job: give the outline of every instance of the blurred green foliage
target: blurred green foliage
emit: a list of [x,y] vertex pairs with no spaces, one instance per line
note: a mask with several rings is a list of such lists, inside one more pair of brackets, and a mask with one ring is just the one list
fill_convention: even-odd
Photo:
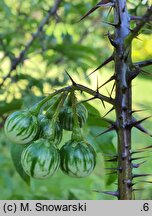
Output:
[[[71,1],[63,0],[59,8],[56,16],[51,18],[49,23],[30,47],[23,63],[18,66],[17,68],[6,81],[0,90],[0,174],[0,199],[103,199],[113,199],[109,196],[94,192],[94,190],[110,190],[115,188],[116,175],[106,175],[105,167],[115,167],[115,162],[111,165],[104,162],[107,157],[103,154],[115,154],[116,150],[116,136],[113,132],[103,136],[95,137],[100,133],[109,125],[103,121],[102,117],[110,107],[106,103],[106,109],[103,108],[101,101],[96,100],[85,104],[89,112],[89,116],[88,121],[84,128],[84,133],[87,139],[96,149],[98,153],[97,164],[96,168],[92,175],[83,179],[76,179],[67,176],[60,171],[47,180],[40,181],[32,180],[29,186],[22,180],[16,171],[11,158],[10,149],[15,150],[15,144],[8,140],[5,136],[3,129],[4,122],[9,113],[22,108],[28,108],[56,89],[69,84],[69,79],[64,71],[67,70],[76,82],[80,82],[96,89],[97,78],[96,73],[88,78],[88,74],[102,63],[106,58],[112,54],[112,49],[106,36],[108,31],[113,31],[112,27],[102,23],[102,20],[113,20],[112,12],[108,15],[109,10],[101,8],[92,14],[84,21],[78,22],[81,17],[92,7],[98,2],[96,0],[76,1]],[[0,0],[0,71],[1,69],[0,83],[7,74],[11,64],[23,49],[30,39],[33,33],[37,31],[38,26],[41,21],[47,14],[48,9],[54,4],[54,0],[30,0],[26,1],[18,0]],[[140,61],[152,57],[151,48],[150,27],[145,26],[140,37],[143,41],[135,40],[133,50],[133,57],[135,61]],[[137,79],[138,84],[133,105],[136,108],[147,108],[148,112],[152,111],[151,106],[150,90],[148,91],[146,99],[144,96],[145,86],[149,80],[149,89],[150,87],[150,75],[146,81],[147,76],[143,75]],[[128,5],[129,11],[134,15],[140,16],[145,12],[148,1],[135,1],[129,0]],[[133,131],[134,149],[147,144],[152,141],[143,135],[139,135],[137,131]],[[113,65],[109,64],[106,68],[99,71],[98,75],[99,83],[103,83],[113,72]],[[147,189],[141,196],[136,195],[137,199],[152,198]],[[61,146],[70,138],[70,133],[65,131]],[[83,100],[89,97],[85,94],[78,94],[79,100]],[[151,121],[147,121],[147,127],[151,130]],[[150,166],[147,162],[146,170],[150,172]],[[103,94],[108,94],[106,88],[103,88]],[[114,119],[114,112],[109,117]],[[151,66],[145,69],[150,72]],[[111,84],[106,87],[111,90]],[[139,52],[142,48],[144,55]],[[141,183],[140,187],[145,186]],[[143,169],[145,172],[145,164]],[[144,115],[148,114],[145,111]]]

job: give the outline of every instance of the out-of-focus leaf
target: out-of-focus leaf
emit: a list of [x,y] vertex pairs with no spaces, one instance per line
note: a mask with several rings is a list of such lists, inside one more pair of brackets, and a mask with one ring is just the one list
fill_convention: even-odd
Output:
[[[96,137],[96,135],[100,133],[101,129],[101,127],[97,126],[94,126],[90,127],[90,130],[87,136],[87,138],[88,142],[92,144],[95,148],[97,153],[98,152],[102,152],[105,160],[105,165],[103,165],[107,168],[117,168],[117,163],[115,162],[106,162],[107,159],[111,159],[111,157],[107,157],[106,155],[111,154],[111,155],[115,155],[116,154],[116,150],[113,143],[112,142],[113,136],[114,138],[114,133],[110,133],[102,136]],[[109,185],[116,181],[117,175],[111,174],[113,175],[106,175],[106,180],[105,180],[107,185]],[[113,172],[108,170],[108,172],[106,173]]]
[[9,103],[8,103],[5,101],[1,101],[0,104],[0,114],[2,115],[6,113],[8,113],[21,108],[23,100],[22,102],[22,99],[14,99]]
[[[112,144],[113,137],[116,135],[112,132],[110,132],[102,136],[98,136],[97,138],[97,135],[101,133],[101,131],[105,130],[107,126],[107,124],[104,120],[100,118],[100,114],[98,110],[94,107],[88,103],[85,104],[89,114],[88,117],[87,126],[88,124],[88,129],[87,138],[88,142],[94,146],[96,150],[96,152],[100,152],[103,153],[104,159],[111,159],[106,157],[106,154],[110,154],[112,155],[116,154],[116,150],[113,143]],[[107,175],[106,178],[106,184],[109,185],[116,181],[116,175]],[[110,163],[106,162],[105,163],[105,167],[110,168],[115,168],[117,167],[117,163],[115,162]]]
[[11,14],[11,10],[8,6],[4,0],[0,0],[0,11],[4,11],[6,15],[6,17],[9,17]]
[[89,127],[94,126],[108,127],[107,126],[109,125],[100,117],[100,113],[95,107],[88,103],[86,103],[84,104],[88,111],[88,115],[87,124]]
[[13,144],[10,144],[11,155],[14,165],[16,169],[16,170],[24,181],[28,184],[30,184],[30,178],[24,171],[21,164],[21,156],[23,149],[27,147],[27,145],[22,145],[11,143]]

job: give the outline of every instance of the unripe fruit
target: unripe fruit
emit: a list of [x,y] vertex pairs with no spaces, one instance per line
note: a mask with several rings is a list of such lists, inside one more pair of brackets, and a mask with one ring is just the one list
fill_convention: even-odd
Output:
[[[71,131],[73,130],[74,124],[73,110],[72,106],[69,106],[65,105],[67,106],[63,107],[59,115],[59,119],[61,124],[63,128],[63,129]],[[86,122],[88,115],[88,114],[87,110],[83,104],[77,104],[77,105],[76,109],[79,123],[79,126],[82,127]]]
[[93,170],[94,170],[96,163],[96,154],[92,146],[84,141],[79,141],[81,142],[69,140],[60,150],[61,162],[61,163],[60,167],[63,172],[70,176],[77,177],[84,177],[90,175]]
[[28,111],[17,111],[13,113],[7,118],[4,128],[5,130],[6,136],[12,141],[19,144],[26,144],[32,141],[33,141],[37,134],[39,129],[38,124],[37,117]]
[[52,121],[51,122],[51,119],[48,119],[45,115],[42,114],[38,116],[40,128],[39,138],[43,138],[51,140],[51,141],[54,145],[58,145],[61,141],[63,132],[62,128],[57,120],[56,122]]
[[48,141],[44,139],[40,139],[36,141],[35,141],[28,146],[28,147],[23,150],[21,157],[21,163],[24,170],[28,175],[36,179],[43,179],[48,178],[48,177],[53,175],[59,167],[60,163],[60,159],[59,150],[52,144]]

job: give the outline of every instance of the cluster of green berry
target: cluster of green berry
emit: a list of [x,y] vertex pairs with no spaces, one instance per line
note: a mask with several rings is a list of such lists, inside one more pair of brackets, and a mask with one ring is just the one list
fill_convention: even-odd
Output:
[[[8,138],[13,142],[19,144],[27,144],[23,151],[21,155],[21,163],[24,170],[29,176],[38,179],[43,179],[48,177],[54,174],[57,170],[60,167],[63,172],[71,176],[76,177],[84,177],[89,175],[93,170],[95,166],[96,162],[96,154],[92,146],[85,141],[81,133],[81,128],[86,122],[88,114],[87,110],[83,104],[77,102],[77,100],[74,91],[69,92],[71,93],[65,92],[57,95],[51,98],[49,104],[45,99],[37,105],[28,110],[18,111],[11,114],[7,119],[5,123],[5,132]],[[60,151],[58,147],[62,139],[63,129],[65,130],[72,131],[72,135],[70,140],[63,145],[60,149]],[[45,102],[46,106],[42,106]]]

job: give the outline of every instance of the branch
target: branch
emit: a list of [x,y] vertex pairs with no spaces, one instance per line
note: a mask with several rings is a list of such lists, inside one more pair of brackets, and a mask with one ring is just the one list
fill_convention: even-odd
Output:
[[56,0],[53,7],[50,8],[47,15],[46,16],[41,22],[36,32],[32,34],[31,33],[31,38],[27,43],[24,48],[20,53],[16,59],[12,62],[11,67],[8,74],[4,77],[2,83],[1,82],[0,87],[4,84],[5,80],[11,76],[12,71],[14,71],[17,67],[18,65],[24,61],[25,57],[26,54],[30,47],[34,41],[39,35],[42,32],[45,25],[48,24],[50,17],[54,16],[56,13],[60,3],[61,3],[62,0]]
[[76,90],[80,90],[85,92],[95,97],[96,98],[97,98],[113,105],[114,105],[114,99],[108,97],[101,94],[100,93],[93,90],[85,86],[78,84],[77,83],[75,87],[74,85],[74,89]]
[[112,99],[99,93],[100,92],[97,92],[85,86],[79,84],[75,84],[75,85],[68,86],[55,91],[56,92],[54,92],[45,98],[41,101],[40,100],[38,107],[37,105],[37,109],[38,113],[39,111],[43,105],[47,102],[53,97],[58,94],[63,93],[61,92],[66,92],[66,91],[70,92],[74,90],[83,91],[93,96],[95,97],[93,98],[97,98],[113,105],[114,105],[115,101]]

